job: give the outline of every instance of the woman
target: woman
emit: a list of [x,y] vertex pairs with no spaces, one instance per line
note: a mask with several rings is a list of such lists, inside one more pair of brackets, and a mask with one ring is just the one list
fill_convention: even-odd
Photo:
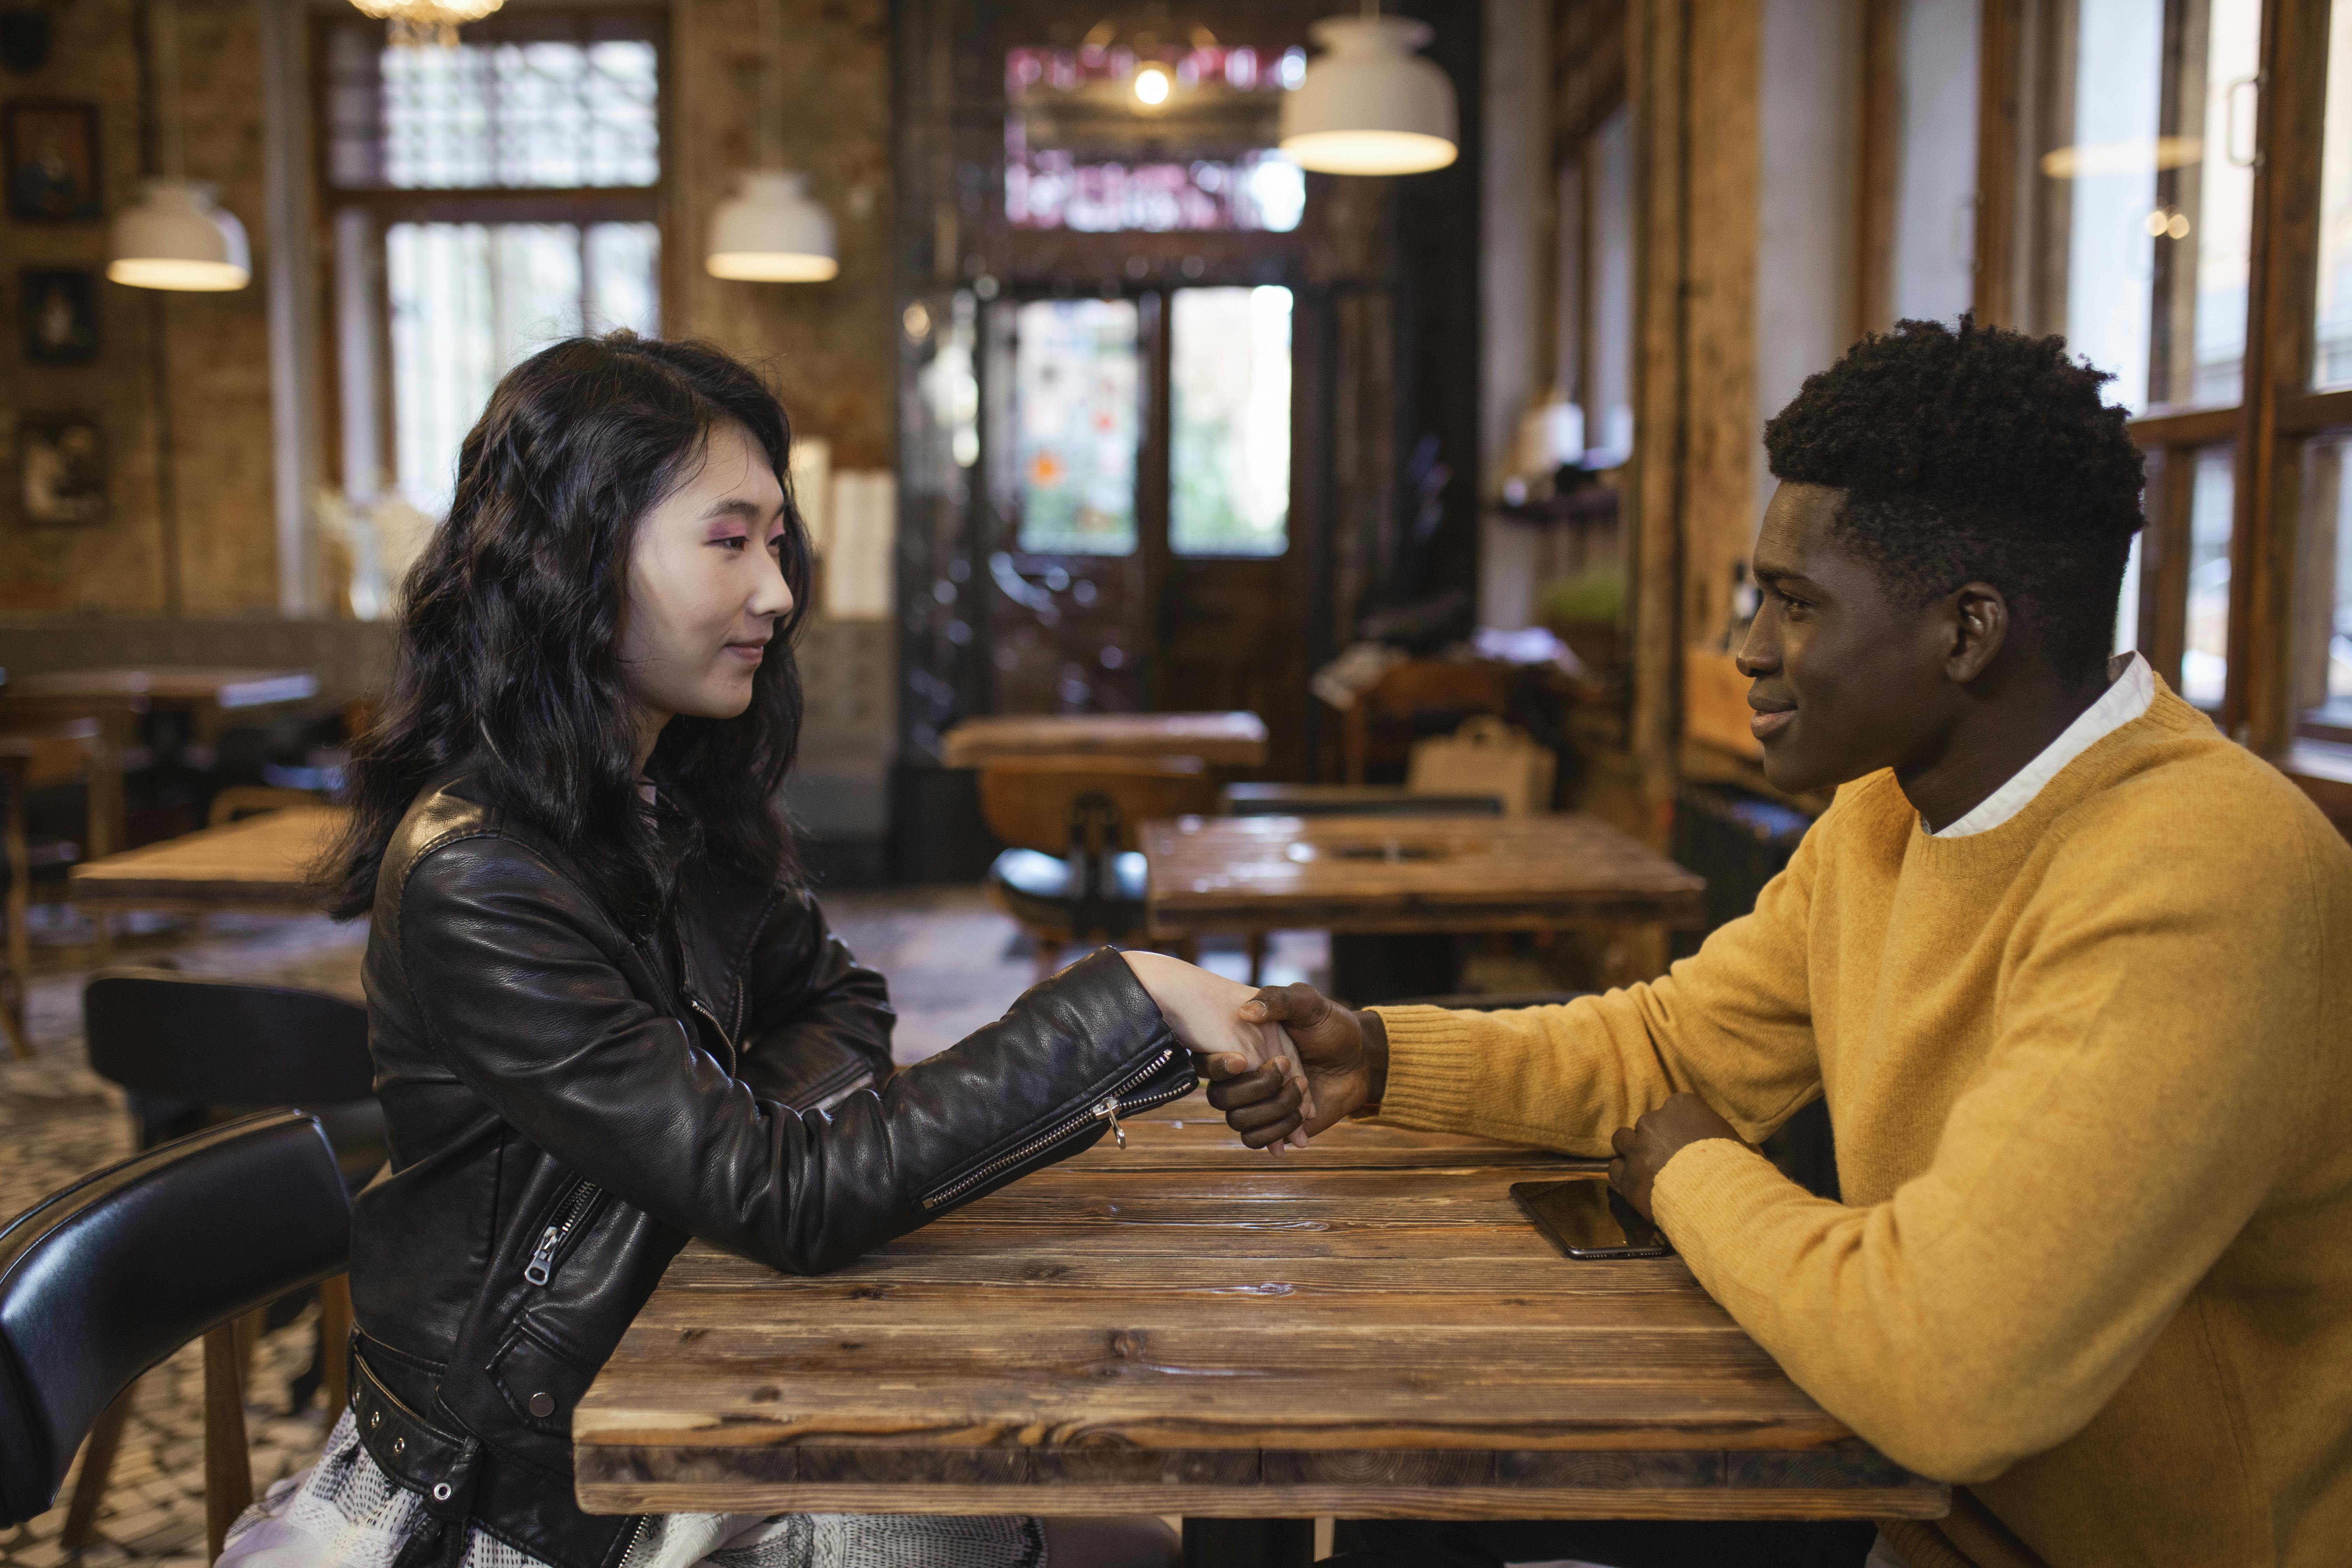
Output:
[[[332,862],[334,913],[373,916],[365,968],[372,1045],[394,1159],[354,1205],[352,1400],[316,1468],[247,1514],[224,1561],[244,1564],[398,1562],[502,1568],[675,1568],[723,1551],[729,1563],[1110,1564],[1166,1563],[1170,1538],[1157,1521],[588,1516],[572,1500],[571,1413],[672,1258],[690,1237],[795,1272],[827,1268],[1094,1142],[1113,1112],[1165,1102],[1193,1088],[1192,1066],[1133,967],[1108,952],[1075,964],[954,1049],[892,1077],[884,981],[856,963],[798,881],[777,803],[803,710],[790,645],[806,598],[808,544],[785,484],[789,428],[775,397],[751,373],[711,348],[616,335],[560,342],[509,374],[462,447],[453,509],[407,581],[397,668],[383,717],[355,749],[352,825]],[[1214,977],[1143,954],[1171,1005]]]

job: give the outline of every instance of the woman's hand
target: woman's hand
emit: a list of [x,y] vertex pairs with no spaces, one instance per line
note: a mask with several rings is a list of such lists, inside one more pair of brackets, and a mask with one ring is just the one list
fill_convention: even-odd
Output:
[[[1194,1056],[1196,1068],[1215,1082],[1241,1079],[1289,1089],[1293,1102],[1309,1099],[1307,1083],[1293,1063],[1294,1052],[1281,1027],[1262,1017],[1244,1017],[1244,1005],[1260,994],[1246,985],[1164,954],[1130,950],[1121,954],[1179,1038]],[[1255,1121],[1246,1125],[1227,1117],[1250,1147],[1279,1146],[1284,1141],[1303,1148],[1307,1140],[1295,1119],[1278,1131],[1265,1131]]]
[[1652,1205],[1654,1182],[1675,1154],[1692,1142],[1718,1138],[1744,1143],[1737,1131],[1697,1095],[1685,1092],[1670,1096],[1661,1106],[1639,1118],[1633,1127],[1616,1130],[1612,1140],[1617,1157],[1609,1164],[1611,1184],[1643,1218],[1654,1221]]
[[1296,1146],[1381,1096],[1386,1076],[1387,1043],[1384,1026],[1376,1014],[1352,1012],[1302,983],[1256,991],[1240,1008],[1243,1024],[1279,1026],[1287,1035],[1305,1079],[1213,1060],[1202,1068],[1212,1084],[1208,1100],[1252,1147],[1287,1136]]

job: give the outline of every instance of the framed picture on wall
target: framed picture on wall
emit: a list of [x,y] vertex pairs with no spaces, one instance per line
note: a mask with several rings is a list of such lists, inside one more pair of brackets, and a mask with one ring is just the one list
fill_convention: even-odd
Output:
[[25,414],[17,421],[17,455],[25,522],[36,526],[68,526],[89,524],[103,520],[107,511],[107,476],[103,434],[95,417],[81,414]]
[[0,107],[0,155],[5,155],[7,212],[12,218],[33,221],[96,222],[103,217],[97,104],[86,100],[16,100]]
[[86,269],[24,268],[18,274],[23,355],[30,363],[83,363],[95,358],[100,347],[99,273]]

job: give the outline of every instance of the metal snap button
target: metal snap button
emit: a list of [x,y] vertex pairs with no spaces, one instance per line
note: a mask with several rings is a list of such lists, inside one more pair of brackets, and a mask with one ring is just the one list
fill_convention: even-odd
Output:
[[551,1416],[554,1413],[556,1402],[551,1394],[542,1391],[532,1394],[528,1402],[529,1412],[535,1417],[543,1418]]
[[432,1495],[436,1501],[447,1501],[452,1495],[452,1489],[446,1482],[437,1484],[433,1488]]
[[404,1436],[395,1438],[393,1447],[394,1453],[397,1455],[404,1453],[405,1442]]
[[383,1414],[381,1410],[369,1413],[369,1426],[372,1431],[381,1426]]

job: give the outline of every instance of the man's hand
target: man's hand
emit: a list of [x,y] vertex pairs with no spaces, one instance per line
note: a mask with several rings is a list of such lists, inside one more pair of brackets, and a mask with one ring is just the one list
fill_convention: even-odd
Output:
[[1637,1120],[1633,1127],[1616,1130],[1611,1140],[1618,1156],[1609,1165],[1610,1183],[1646,1219],[1653,1219],[1652,1194],[1655,1178],[1674,1155],[1691,1142],[1717,1138],[1741,1142],[1737,1131],[1696,1094],[1679,1092]]
[[1244,1025],[1281,1027],[1306,1076],[1303,1081],[1270,1066],[1255,1068],[1234,1057],[1210,1057],[1201,1068],[1211,1082],[1208,1099],[1251,1147],[1263,1146],[1288,1137],[1296,1147],[1380,1095],[1386,1079],[1387,1044],[1384,1028],[1376,1015],[1350,1012],[1304,984],[1260,989],[1238,1009]]
[[[1193,1055],[1195,1068],[1213,1079],[1243,1075],[1283,1087],[1290,1092],[1294,1106],[1304,1097],[1310,1108],[1314,1102],[1292,1060],[1295,1051],[1278,1026],[1261,1017],[1244,1017],[1243,1007],[1258,994],[1246,985],[1161,953],[1129,950],[1121,954],[1180,1040]],[[1298,1123],[1255,1137],[1228,1118],[1251,1148],[1278,1145]],[[1294,1146],[1305,1147],[1305,1133],[1289,1140]]]

